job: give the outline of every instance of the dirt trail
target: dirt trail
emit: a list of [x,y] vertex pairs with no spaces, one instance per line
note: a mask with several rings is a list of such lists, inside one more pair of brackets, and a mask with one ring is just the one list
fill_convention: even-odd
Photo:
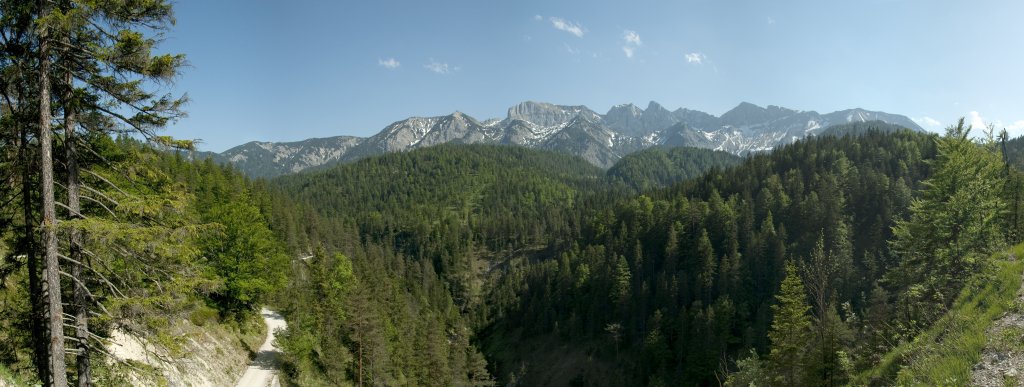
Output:
[[1017,304],[997,320],[993,324],[986,333],[988,342],[983,350],[980,362],[972,368],[972,386],[1017,386],[1024,387],[1024,308],[1024,278],[1022,278],[1022,286],[1018,291]]
[[235,386],[238,387],[261,387],[272,386],[276,387],[280,385],[278,378],[280,348],[277,347],[274,341],[274,332],[285,329],[287,325],[283,317],[279,314],[263,307],[261,313],[267,326],[267,336],[263,344],[259,349],[256,357],[249,366],[245,373]]

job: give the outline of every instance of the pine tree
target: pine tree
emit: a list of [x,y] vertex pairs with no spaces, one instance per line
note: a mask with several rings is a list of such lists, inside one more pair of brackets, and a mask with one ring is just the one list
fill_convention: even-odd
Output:
[[714,283],[718,270],[718,264],[707,230],[702,229],[700,237],[697,244],[697,259],[701,266],[700,273],[698,277],[698,282],[701,287],[699,290],[704,297],[705,301],[710,302],[714,287]]
[[[147,0],[127,3],[119,1],[96,1],[84,2],[68,0],[57,3],[51,11],[50,1],[43,1],[39,19],[41,64],[39,72],[43,92],[40,96],[42,115],[49,115],[50,56],[57,57],[55,74],[61,74],[59,88],[63,91],[61,101],[65,119],[64,134],[68,172],[68,208],[72,219],[81,218],[79,200],[79,160],[77,135],[79,113],[89,116],[81,124],[88,131],[103,132],[127,128],[131,131],[164,144],[191,146],[188,142],[175,142],[166,137],[155,137],[155,130],[182,114],[179,109],[184,100],[159,95],[147,90],[150,84],[171,81],[184,62],[183,56],[170,54],[154,55],[152,51],[162,30],[172,23],[171,7],[165,0]],[[72,262],[73,304],[75,308],[75,335],[78,341],[78,384],[84,386],[91,383],[89,359],[90,347],[87,343],[90,306],[87,300],[85,260],[81,255],[84,229],[71,228],[68,259]],[[45,202],[53,200],[53,189],[47,190],[47,174],[53,172],[46,160],[46,154],[52,152],[52,145],[46,140],[51,130],[48,122],[40,124],[43,159],[44,219],[48,206]],[[59,48],[50,52],[50,44]],[[51,253],[47,247],[47,261]],[[146,31],[156,36],[145,36]],[[41,122],[50,118],[41,116]]]
[[888,280],[904,290],[900,300],[908,307],[907,312],[911,319],[930,321],[936,317],[935,302],[948,306],[971,274],[980,268],[985,257],[1005,242],[1002,220],[1007,207],[1003,200],[1003,164],[991,141],[985,144],[978,144],[970,138],[971,127],[965,127],[962,117],[958,124],[947,128],[946,136],[936,139],[938,154],[932,165],[933,175],[924,182],[924,189],[919,199],[913,200],[910,208],[911,218],[897,223],[893,230],[892,250],[902,259],[898,268],[888,275]]
[[51,7],[48,1],[40,1],[39,18],[41,22],[38,28],[39,55],[40,59],[38,72],[39,98],[39,131],[38,135],[41,157],[39,174],[41,178],[42,204],[42,234],[44,273],[43,290],[47,305],[47,326],[49,333],[49,364],[48,373],[51,386],[62,387],[67,385],[63,320],[63,308],[57,230],[57,220],[55,207],[52,116],[51,105],[52,76],[51,72],[52,58],[50,49],[53,44],[51,30],[48,22],[51,16]]
[[810,334],[811,322],[807,312],[811,309],[807,302],[805,289],[795,266],[790,262],[786,267],[786,275],[776,296],[777,304],[772,306],[774,316],[768,337],[771,342],[771,350],[769,356],[769,363],[776,383],[791,386],[803,385],[804,378],[805,354],[808,344],[812,342]]
[[619,307],[624,307],[629,301],[631,294],[631,287],[632,275],[628,264],[624,256],[618,255],[612,268],[612,276],[611,301]]

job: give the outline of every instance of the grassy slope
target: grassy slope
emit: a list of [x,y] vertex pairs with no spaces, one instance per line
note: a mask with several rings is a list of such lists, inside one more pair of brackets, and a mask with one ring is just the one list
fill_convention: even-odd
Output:
[[978,275],[973,283],[965,288],[947,314],[911,342],[904,343],[888,352],[877,366],[855,376],[851,385],[968,385],[971,380],[971,367],[978,362],[987,340],[986,332],[995,320],[1011,309],[1023,307],[1014,303],[1018,291],[1021,287],[1022,273],[1024,269],[1024,244],[1011,248],[1009,253],[999,253],[992,258],[993,266],[992,272]]

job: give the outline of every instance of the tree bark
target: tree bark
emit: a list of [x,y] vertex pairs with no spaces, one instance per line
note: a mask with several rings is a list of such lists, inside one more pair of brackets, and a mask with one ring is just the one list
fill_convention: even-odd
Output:
[[48,347],[46,343],[46,326],[43,322],[45,317],[40,274],[35,236],[35,229],[33,225],[35,220],[31,173],[32,163],[32,156],[29,147],[29,138],[28,129],[22,125],[21,131],[20,146],[22,169],[22,200],[24,221],[23,226],[23,251],[26,257],[29,283],[29,292],[31,308],[31,336],[33,352],[33,361],[38,377],[43,384],[48,384]]
[[[88,292],[85,288],[86,280],[83,269],[84,261],[82,255],[82,230],[73,226],[70,230],[69,247],[69,256],[74,263],[71,275],[75,279],[73,289],[73,301],[75,309],[75,334],[78,352],[76,357],[78,386],[86,387],[91,385],[91,371],[89,355],[88,315],[89,309]],[[73,101],[73,78],[69,69],[65,75],[64,106],[66,159],[68,178],[68,205],[70,219],[81,219],[79,168],[77,161],[76,134],[77,118]],[[70,44],[70,40],[65,35],[65,43]]]
[[[44,293],[48,303],[49,351],[49,361],[50,385],[57,387],[67,387],[63,322],[63,310],[60,279],[55,206],[52,149],[51,84],[50,80],[51,62],[49,55],[49,34],[44,22],[39,31],[40,66],[39,71],[40,114],[39,138],[41,159],[42,211],[43,215],[42,226],[44,257]],[[49,14],[49,5],[47,0],[40,0],[40,19],[46,18]]]

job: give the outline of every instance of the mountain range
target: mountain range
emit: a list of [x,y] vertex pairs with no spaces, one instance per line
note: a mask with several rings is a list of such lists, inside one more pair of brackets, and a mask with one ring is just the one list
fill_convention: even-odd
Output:
[[625,155],[654,146],[670,147],[687,146],[726,151],[738,155],[767,151],[817,133],[832,125],[861,122],[878,121],[919,131],[924,130],[906,116],[856,108],[824,114],[772,106],[763,107],[744,102],[718,117],[704,112],[682,108],[670,111],[652,100],[645,109],[632,104],[616,105],[603,115],[583,106],[573,106],[527,101],[509,108],[505,118],[481,121],[458,111],[448,115],[433,117],[413,117],[392,123],[371,137],[342,136],[310,139],[293,142],[250,142],[219,153],[202,152],[197,157],[211,157],[218,162],[232,164],[250,176],[267,178],[385,153],[403,151],[445,143],[478,143],[514,145],[559,151],[577,155],[602,168],[608,168]]

